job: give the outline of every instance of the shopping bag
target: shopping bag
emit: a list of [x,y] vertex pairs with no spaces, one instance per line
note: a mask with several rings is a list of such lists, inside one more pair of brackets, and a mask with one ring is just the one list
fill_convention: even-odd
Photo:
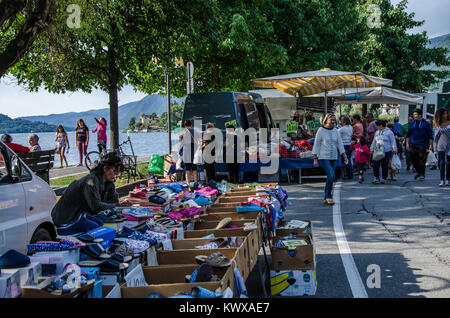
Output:
[[176,164],[176,170],[183,170],[184,168],[182,157],[180,156],[177,161]]
[[429,151],[427,156],[426,165],[427,166],[435,166],[437,165],[437,161],[436,157],[432,151]]
[[401,168],[401,161],[398,155],[396,154],[394,154],[391,160],[391,169],[396,170],[400,170]]
[[152,155],[148,166],[148,173],[156,175],[164,175],[164,160],[162,156],[156,155]]
[[385,154],[384,152],[384,148],[382,140],[380,141],[377,140],[374,149],[372,158],[374,161],[378,161],[384,158]]
[[197,149],[194,154],[193,164],[198,165],[202,165],[203,163],[203,156],[202,149],[201,147],[197,147]]

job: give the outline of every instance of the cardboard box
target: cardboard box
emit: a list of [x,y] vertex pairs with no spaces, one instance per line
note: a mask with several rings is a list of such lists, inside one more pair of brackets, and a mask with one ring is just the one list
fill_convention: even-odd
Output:
[[254,220],[258,217],[260,212],[251,212],[239,213],[235,212],[221,212],[209,214],[206,215],[201,217],[202,220],[209,221],[219,221],[227,217],[231,217],[232,219],[236,221],[241,220]]
[[[272,260],[272,269],[277,271],[284,270],[302,270],[315,269],[315,254],[313,244],[309,244],[301,246],[298,246],[291,252],[295,255],[291,256],[288,252],[288,246],[276,247],[275,245],[283,236],[274,236],[273,243],[271,252]],[[309,239],[312,243],[312,238],[310,234],[301,234],[297,235],[297,239]]]
[[68,264],[77,264],[80,260],[80,248],[76,248],[74,249],[61,251],[57,251],[39,252],[33,254],[33,257],[37,257],[46,256],[50,257],[51,259],[60,258],[62,259],[62,268],[58,267],[57,272],[57,274],[60,274],[65,266]]
[[[299,234],[303,233],[310,234],[312,235],[313,233],[312,222],[309,220],[301,220],[308,223],[308,226],[305,228],[286,229],[282,229],[279,225],[277,225],[276,234],[280,236],[288,236],[290,233],[295,232]],[[278,234],[281,233],[283,234]]]
[[161,251],[157,251],[157,260],[159,265],[182,264],[197,264],[195,256],[202,255],[209,255],[215,252],[221,252],[226,258],[233,259],[236,255],[237,248],[221,248],[223,249],[218,249],[198,250],[194,249],[190,250],[183,250]]
[[100,280],[104,281],[103,282],[103,285],[108,286],[112,286],[118,283],[119,284],[121,284],[123,282],[124,276],[122,272],[110,272],[112,273],[101,272],[100,275]]
[[49,276],[60,275],[62,272],[64,265],[64,257],[59,255],[42,255],[38,256],[29,256],[31,264],[32,263],[40,263],[41,265],[41,272],[42,276]]
[[73,288],[70,292],[66,294],[62,294],[60,290],[55,291],[50,293],[43,289],[47,286],[55,279],[58,278],[57,276],[53,277],[47,278],[37,286],[26,286],[22,287],[22,297],[25,298],[72,298],[79,294],[84,293],[89,293],[95,283],[95,280],[88,281],[86,285],[79,288]]
[[212,206],[208,206],[206,209],[205,213],[207,214],[216,213],[233,212],[237,212],[236,207],[237,206],[225,207],[220,207]]
[[[194,226],[194,230],[213,229],[215,229],[219,223],[221,221],[205,221],[201,222],[196,222]],[[233,221],[228,225],[235,226],[236,226],[240,228],[243,228],[245,223],[250,223],[255,221],[251,219],[246,219],[244,220]]]
[[1,270],[2,274],[12,274],[16,271],[19,271],[20,275],[20,286],[29,285],[37,285],[38,283],[38,277],[42,276],[42,265],[39,263],[34,262],[36,263],[32,263],[25,267],[14,269],[3,269]]
[[271,296],[292,296],[315,295],[317,288],[316,270],[292,270],[278,271],[270,270],[271,284]]
[[136,287],[127,287],[122,285],[120,289],[122,298],[146,298],[150,294],[155,292],[160,294],[163,298],[167,298],[175,295],[181,292],[185,293],[189,293],[194,286],[199,286],[207,289],[212,291],[216,291],[217,289],[221,289],[221,282],[202,282],[204,283],[188,284],[186,283],[172,284],[152,285]]
[[221,229],[217,230],[213,229],[195,230],[191,231],[185,231],[184,234],[185,239],[192,238],[202,238],[205,236],[209,235],[214,234],[214,237],[220,237],[241,236],[246,236],[250,233],[247,231],[245,231],[241,228],[237,229]]
[[16,269],[17,270],[13,270],[9,273],[4,273],[2,269],[2,273],[0,277],[0,298],[16,298],[20,296],[21,294],[21,286],[20,284],[21,280],[21,276],[20,271]]
[[[173,240],[172,241],[172,246],[173,250],[188,249],[196,249],[195,246],[200,246],[204,245],[217,238],[191,238],[193,239]],[[240,237],[244,240],[245,240],[245,237]]]

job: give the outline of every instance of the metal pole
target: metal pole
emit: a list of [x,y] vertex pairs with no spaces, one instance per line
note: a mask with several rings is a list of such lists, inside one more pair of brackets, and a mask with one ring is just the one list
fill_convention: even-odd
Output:
[[172,148],[171,129],[171,118],[170,111],[171,107],[170,96],[170,77],[168,68],[166,66],[165,71],[166,86],[167,94],[167,110],[168,130],[169,150],[169,154],[173,153],[172,152]]

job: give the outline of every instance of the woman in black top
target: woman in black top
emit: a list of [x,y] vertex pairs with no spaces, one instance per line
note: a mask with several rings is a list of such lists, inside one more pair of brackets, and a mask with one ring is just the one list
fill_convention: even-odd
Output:
[[82,118],[77,121],[77,125],[75,133],[76,133],[76,143],[79,153],[79,158],[80,162],[78,166],[82,166],[82,160],[84,155],[86,157],[89,140],[89,130]]

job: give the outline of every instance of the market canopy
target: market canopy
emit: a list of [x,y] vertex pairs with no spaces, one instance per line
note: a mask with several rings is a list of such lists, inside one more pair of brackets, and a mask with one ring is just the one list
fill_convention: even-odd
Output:
[[[405,104],[414,105],[423,104],[423,97],[418,95],[399,90],[386,87],[375,87],[373,88],[349,88],[333,90],[327,93],[327,97],[333,97],[336,103],[345,104]],[[309,97],[323,97],[324,93],[307,96]]]
[[359,72],[350,72],[336,71],[328,69],[321,69],[323,70],[282,75],[271,77],[261,78],[252,80],[252,86],[260,88],[276,88],[284,92],[293,96],[306,96],[334,90],[341,88],[365,88],[383,86],[392,86],[392,80],[370,76]]

